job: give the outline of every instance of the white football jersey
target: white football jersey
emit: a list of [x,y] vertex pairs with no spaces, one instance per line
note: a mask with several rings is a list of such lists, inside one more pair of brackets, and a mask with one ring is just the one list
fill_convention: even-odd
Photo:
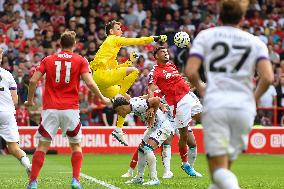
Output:
[[5,111],[5,112],[9,111],[13,112],[15,111],[15,107],[13,102],[10,90],[17,90],[17,85],[11,73],[6,70],[2,68],[0,68],[0,111]]
[[237,28],[228,26],[222,26],[218,27],[212,28],[200,32],[195,39],[191,48],[190,53],[191,56],[199,56],[203,61],[203,65],[206,72],[207,80],[207,85],[204,100],[204,113],[209,109],[226,108],[244,108],[255,113],[255,101],[253,93],[253,81],[252,81],[255,71],[255,67],[259,60],[264,59],[269,59],[268,50],[264,43],[258,38]]
[[[132,111],[136,116],[140,117],[143,122],[146,122],[146,113],[149,108],[149,102],[145,99],[139,97],[135,97],[130,99],[130,103]],[[167,121],[167,115],[163,113],[159,108],[156,113],[155,122],[154,127],[155,127],[159,128],[166,119]]]

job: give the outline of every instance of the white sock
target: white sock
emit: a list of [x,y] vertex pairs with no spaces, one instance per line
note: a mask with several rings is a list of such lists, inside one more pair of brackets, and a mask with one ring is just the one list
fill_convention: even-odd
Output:
[[163,157],[164,172],[169,172],[170,170],[171,153],[171,145],[163,145],[162,157]]
[[188,150],[188,160],[189,164],[193,167],[197,157],[197,147],[190,147]]
[[211,185],[207,188],[210,189],[220,189],[216,186],[218,185],[213,184],[209,184]]
[[213,180],[216,185],[221,189],[240,189],[237,178],[236,177],[230,170],[224,168],[220,168],[216,170],[215,170],[213,174]]
[[151,150],[146,150],[148,151],[144,152],[146,157],[146,160],[148,164],[149,169],[150,177],[152,180],[158,180],[157,176],[156,163],[156,158],[154,152]]
[[31,164],[29,158],[27,157],[25,152],[23,151],[22,150],[23,155],[20,159],[21,164],[26,168],[30,168],[31,166]]
[[146,164],[146,158],[144,153],[139,151],[138,154],[138,166],[137,173],[138,177],[139,177],[143,178],[144,176],[144,172]]

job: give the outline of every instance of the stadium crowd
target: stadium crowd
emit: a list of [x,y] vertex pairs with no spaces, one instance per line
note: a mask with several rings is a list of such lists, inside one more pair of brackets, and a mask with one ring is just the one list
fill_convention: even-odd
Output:
[[[178,49],[173,42],[173,35],[179,31],[186,31],[193,39],[199,31],[215,26],[219,24],[217,12],[217,0],[145,0],[141,1],[137,0],[44,0],[0,0],[0,47],[5,51],[1,66],[12,73],[18,85],[19,103],[16,113],[17,122],[19,126],[37,126],[40,121],[42,94],[44,87],[44,81],[39,82],[36,92],[36,105],[27,109],[23,104],[27,97],[29,79],[42,58],[60,50],[59,39],[62,32],[66,30],[74,30],[77,34],[77,42],[75,51],[91,61],[105,38],[104,24],[112,20],[116,20],[122,23],[125,37],[135,37],[164,34],[168,36],[168,46],[172,60],[182,72],[188,55],[188,49]],[[264,125],[284,125],[282,114],[284,107],[284,0],[251,0],[249,9],[241,27],[260,38],[268,47],[275,74],[275,82],[258,103],[259,111],[255,122]],[[106,106],[88,90],[82,81],[80,89],[80,113],[82,125],[115,125],[117,116],[110,106]],[[132,96],[139,96],[147,93],[148,74],[155,63],[152,52],[155,45],[150,45],[122,48],[117,58],[119,62],[125,62],[129,57],[129,52],[134,50],[138,53],[139,57],[135,66],[140,69],[140,76],[128,92]],[[141,121],[130,115],[126,121],[126,125],[143,125]]]

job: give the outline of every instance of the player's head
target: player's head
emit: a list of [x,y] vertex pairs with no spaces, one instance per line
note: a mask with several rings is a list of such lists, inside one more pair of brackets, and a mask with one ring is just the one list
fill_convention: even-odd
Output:
[[123,32],[122,33],[121,27],[121,23],[114,20],[113,20],[109,22],[105,25],[105,31],[107,35],[112,35],[121,36]]
[[130,102],[126,99],[123,97],[116,97],[113,102],[113,108],[117,113],[119,115],[123,117],[124,117],[131,112]]
[[76,42],[75,37],[76,37],[76,33],[73,31],[65,31],[65,32],[61,34],[60,40],[60,44],[63,50],[64,49],[72,49],[74,46]]
[[155,49],[153,53],[154,58],[159,62],[162,63],[167,63],[169,60],[169,54],[167,48],[163,46],[159,46],[156,48]]
[[248,4],[248,0],[223,0],[220,5],[220,19],[224,25],[238,25],[241,21],[242,19],[245,15],[247,8]]

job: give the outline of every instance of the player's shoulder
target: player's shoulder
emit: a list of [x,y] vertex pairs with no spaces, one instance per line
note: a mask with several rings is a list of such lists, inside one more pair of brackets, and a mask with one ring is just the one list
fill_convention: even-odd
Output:
[[9,77],[13,77],[13,76],[9,71],[5,69],[0,67],[0,72],[1,72],[5,75]]

